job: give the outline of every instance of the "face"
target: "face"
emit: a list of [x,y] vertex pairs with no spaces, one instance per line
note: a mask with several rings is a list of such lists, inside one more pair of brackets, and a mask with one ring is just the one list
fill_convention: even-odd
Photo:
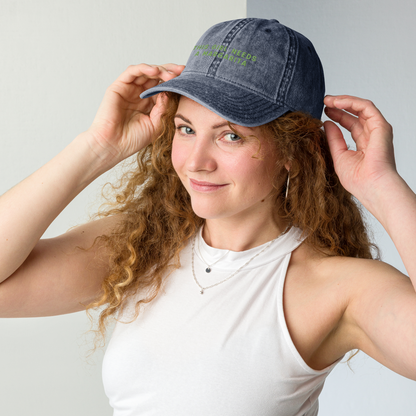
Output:
[[[275,160],[275,153],[268,141],[261,137],[259,128],[251,128],[233,125],[233,127],[244,139],[237,135],[230,129],[226,120],[185,96],[181,98],[175,118],[175,125],[176,129],[172,149],[172,159],[173,165],[183,184],[190,195],[194,212],[201,218],[210,219],[227,218],[240,219],[244,221],[255,215],[272,215],[272,207],[270,195],[272,188],[272,177]],[[247,137],[253,134],[257,137]]]

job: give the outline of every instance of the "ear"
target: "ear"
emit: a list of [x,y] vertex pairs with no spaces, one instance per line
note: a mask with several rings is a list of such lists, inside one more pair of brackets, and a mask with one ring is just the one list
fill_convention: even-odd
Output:
[[287,171],[289,172],[291,167],[291,162],[289,162],[284,165]]

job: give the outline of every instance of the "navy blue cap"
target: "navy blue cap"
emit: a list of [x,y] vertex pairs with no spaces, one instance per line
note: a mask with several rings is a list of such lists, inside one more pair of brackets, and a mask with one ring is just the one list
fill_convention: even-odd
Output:
[[206,30],[193,49],[184,70],[178,77],[160,84],[143,92],[140,98],[146,98],[164,91],[172,91],[190,98],[229,121],[239,125],[251,127],[261,125],[279,117],[289,111],[303,111],[320,120],[322,114],[325,91],[323,69],[319,58],[311,42],[304,36],[272,19],[246,18],[219,23]]

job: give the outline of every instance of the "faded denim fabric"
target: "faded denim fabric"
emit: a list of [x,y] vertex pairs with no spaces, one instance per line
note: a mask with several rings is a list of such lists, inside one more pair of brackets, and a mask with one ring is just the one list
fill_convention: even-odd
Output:
[[149,89],[140,95],[143,99],[164,91],[173,91],[190,98],[229,121],[244,126],[252,127],[261,125],[279,117],[289,111],[302,111],[320,119],[322,114],[325,89],[323,70],[320,60],[311,42],[304,36],[272,19],[246,18],[219,23],[207,30],[198,41],[191,53],[184,70],[180,76]]

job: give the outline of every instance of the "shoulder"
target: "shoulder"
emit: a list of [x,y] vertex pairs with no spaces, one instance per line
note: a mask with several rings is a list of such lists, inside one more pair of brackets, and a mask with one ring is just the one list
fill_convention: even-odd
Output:
[[409,277],[402,273],[391,265],[379,260],[357,258],[336,256],[329,256],[313,253],[311,248],[305,248],[303,258],[297,260],[304,260],[304,264],[303,268],[310,270],[310,277],[314,286],[320,288],[328,288],[330,292],[337,295],[342,300],[344,309],[350,311],[352,316],[356,316],[365,312],[365,307],[371,307],[377,299],[379,300],[398,290],[402,293],[407,292],[412,295],[416,293]]
[[[310,362],[323,368],[350,350],[360,349],[380,362],[385,363],[382,354],[374,345],[380,337],[389,338],[399,324],[400,316],[414,316],[416,312],[416,293],[409,278],[393,267],[383,262],[375,260],[341,257],[331,257],[320,254],[305,245],[301,245],[292,255],[286,286],[286,296],[297,313],[291,315],[294,329],[300,328],[299,339],[308,339],[306,344],[309,348]],[[310,330],[308,337],[303,336]],[[402,332],[409,332],[409,327]]]
[[321,282],[334,281],[338,284],[342,284],[346,287],[351,286],[351,294],[377,282],[378,283],[400,281],[410,283],[410,279],[394,267],[382,261],[378,260],[338,256],[332,256],[317,252],[305,244],[302,244],[298,249],[293,252],[292,259],[292,264],[296,267],[307,269],[311,277],[317,283]]
[[320,264],[320,270],[318,274],[323,281],[336,280],[343,294],[344,310],[338,327],[344,331],[345,337],[349,339],[354,348],[358,348],[379,361],[380,357],[374,353],[375,349],[374,344],[380,334],[387,334],[389,330],[387,325],[391,325],[391,335],[395,325],[401,325],[400,318],[403,314],[409,317],[416,315],[416,292],[409,277],[387,263],[377,260],[342,257],[331,257],[323,260]]
[[338,326],[340,333],[352,346],[364,352],[383,365],[404,376],[416,380],[416,366],[414,358],[414,353],[416,346],[416,292],[410,278],[392,266],[381,261],[345,258],[347,259],[335,259],[327,262],[328,267],[333,269],[344,280],[347,293],[347,304],[341,320]]
[[380,260],[365,259],[346,257],[335,256],[321,259],[317,264],[318,276],[324,279],[336,278],[343,282],[349,290],[350,301],[353,301],[357,296],[361,295],[364,290],[369,289],[374,293],[380,290],[384,290],[389,287],[396,285],[404,285],[412,287],[409,277],[402,273],[394,267]]

